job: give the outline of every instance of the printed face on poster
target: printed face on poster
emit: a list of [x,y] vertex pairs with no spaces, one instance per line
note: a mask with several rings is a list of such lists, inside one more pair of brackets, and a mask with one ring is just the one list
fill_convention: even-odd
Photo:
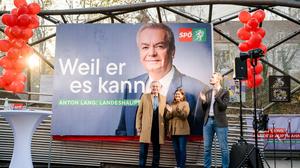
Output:
[[71,25],[67,25],[60,25],[57,29],[54,86],[52,128],[52,135],[110,136],[120,135],[123,136],[131,136],[135,135],[135,114],[140,97],[143,92],[147,92],[147,82],[151,81],[151,72],[164,71],[168,65],[171,69],[161,81],[169,81],[168,86],[164,91],[165,96],[167,96],[168,103],[172,102],[174,92],[178,87],[182,87],[186,92],[186,96],[191,108],[189,119],[192,134],[197,135],[202,135],[202,113],[197,106],[197,96],[202,89],[207,85],[213,69],[212,44],[212,33],[210,24],[166,24],[173,31],[175,48],[170,50],[169,38],[164,31],[159,37],[156,33],[149,33],[145,34],[146,30],[142,31],[144,35],[137,40],[137,33],[142,24],[115,24]]

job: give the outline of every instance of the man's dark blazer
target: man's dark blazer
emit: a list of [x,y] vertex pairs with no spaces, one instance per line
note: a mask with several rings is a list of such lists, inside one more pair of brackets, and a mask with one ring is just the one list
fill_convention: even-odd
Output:
[[[201,107],[196,108],[196,106],[200,106],[203,104],[197,101],[201,100],[198,98],[200,92],[206,85],[200,81],[191,77],[185,75],[181,73],[175,68],[175,72],[167,93],[167,103],[170,104],[173,100],[174,96],[174,92],[175,92],[177,88],[184,88],[186,98],[189,103],[190,109],[190,114],[188,118],[191,130],[191,135],[202,135],[203,117],[204,116]],[[132,136],[136,135],[135,125],[135,121],[136,113],[138,106],[123,106],[119,123],[118,127],[116,131],[116,135],[125,136]],[[133,90],[129,91],[127,87],[124,93],[124,99],[140,99],[142,95],[142,90],[141,85],[137,93],[133,93]],[[148,74],[143,74],[133,79],[128,80],[131,81],[142,81],[146,83],[149,77]]]
[[[228,123],[226,115],[226,111],[229,100],[229,92],[226,90],[222,88],[221,88],[215,96],[215,101],[213,106],[214,110],[214,118],[216,122],[217,127],[227,127],[228,125]],[[205,93],[206,98],[206,102],[203,103],[203,111],[205,112],[204,121],[204,125],[206,125],[210,109],[211,100],[212,96],[212,88]]]

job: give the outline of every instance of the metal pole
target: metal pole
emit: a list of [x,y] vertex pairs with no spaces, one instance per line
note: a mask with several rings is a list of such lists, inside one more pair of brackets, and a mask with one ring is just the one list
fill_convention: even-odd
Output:
[[[27,70],[27,92],[31,92],[31,70],[29,67]],[[30,100],[31,100],[31,94],[28,94],[28,95],[27,99]],[[28,106],[27,105],[29,104],[26,103],[26,109]]]
[[289,135],[290,145],[290,154],[291,164],[291,168],[293,167],[293,163],[292,150],[292,146],[291,133],[291,120],[289,119],[288,127],[289,131]]
[[[255,140],[255,147],[256,163],[256,168],[258,168],[259,164],[259,157],[258,140],[258,135],[257,124],[257,120],[256,103],[256,93],[255,76],[255,68],[257,64],[257,60],[252,58],[251,59],[251,63],[254,68],[253,69],[253,92],[254,100],[253,98],[254,108],[254,124]],[[254,60],[254,64],[253,62]]]
[[162,19],[160,9],[158,6],[157,9],[156,7],[158,17],[159,23],[162,23]]
[[272,124],[273,126],[273,154],[274,164],[274,168],[276,168],[276,156],[275,143],[275,124],[274,120]]
[[243,124],[242,109],[242,83],[240,78],[239,81],[239,90],[240,104],[240,140],[243,140]]
[[217,146],[216,142],[216,138],[217,138],[215,134],[214,136],[214,167],[217,168],[217,154],[216,149],[217,151],[216,144]]
[[208,23],[211,23],[212,19],[213,5],[211,3],[209,6],[209,12]]
[[51,132],[52,128],[51,126],[50,131],[50,141],[49,146],[48,159],[48,168],[52,167],[51,166],[52,154],[51,156],[52,150],[52,136],[51,134],[52,130]]

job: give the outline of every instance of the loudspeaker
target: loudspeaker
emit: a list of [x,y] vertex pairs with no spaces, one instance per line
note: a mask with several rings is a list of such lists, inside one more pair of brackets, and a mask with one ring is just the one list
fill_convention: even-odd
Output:
[[[229,168],[239,168],[244,167],[253,168],[262,168],[264,167],[263,164],[260,154],[259,150],[255,148],[254,144],[248,144],[245,140],[241,140],[235,144],[232,145],[230,153],[230,163]],[[258,159],[257,161],[256,159],[256,153],[257,151],[259,156]],[[258,163],[256,166],[256,162],[258,161]]]
[[235,77],[233,78],[241,80],[247,79],[247,65],[246,60],[241,60],[241,58],[240,57],[236,57],[235,60],[235,75],[234,73]]

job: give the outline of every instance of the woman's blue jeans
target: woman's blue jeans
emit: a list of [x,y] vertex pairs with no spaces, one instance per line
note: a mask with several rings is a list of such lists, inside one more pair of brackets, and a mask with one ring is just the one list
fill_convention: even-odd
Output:
[[172,136],[172,141],[175,154],[177,165],[177,167],[181,168],[185,168],[186,158],[186,149],[187,139],[185,135],[174,135],[176,136]]
[[211,153],[213,138],[215,133],[216,133],[219,143],[221,149],[222,163],[222,168],[228,168],[229,164],[229,158],[228,143],[227,139],[228,131],[228,127],[217,127],[214,119],[209,117],[207,122],[205,126],[203,127],[204,145],[204,168],[210,168],[211,166]]

